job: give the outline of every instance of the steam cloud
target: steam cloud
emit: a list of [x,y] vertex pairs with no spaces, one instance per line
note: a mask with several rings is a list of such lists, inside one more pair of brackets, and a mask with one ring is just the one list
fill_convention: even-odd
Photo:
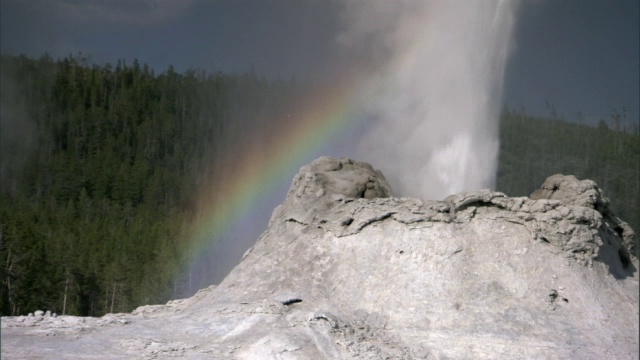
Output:
[[428,199],[440,199],[452,193],[493,187],[497,170],[499,110],[502,104],[502,89],[504,72],[511,45],[511,37],[517,5],[516,1],[393,1],[380,0],[363,2],[346,2],[345,7],[347,29],[338,40],[352,47],[362,47],[362,52],[377,60],[373,67],[378,69],[373,76],[369,75],[361,101],[362,110],[375,121],[364,135],[358,150],[358,157],[375,164],[387,175],[397,195],[422,197]]

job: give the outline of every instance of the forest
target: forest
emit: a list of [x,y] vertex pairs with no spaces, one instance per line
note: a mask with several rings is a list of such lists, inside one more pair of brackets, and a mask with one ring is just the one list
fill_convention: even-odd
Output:
[[[251,72],[239,74],[208,73],[194,68],[178,74],[171,66],[160,74],[139,62],[96,65],[79,55],[56,60],[44,54],[40,59],[2,55],[0,59],[1,90],[0,167],[0,315],[19,315],[42,309],[62,314],[97,316],[107,313],[130,311],[140,305],[164,302],[193,293],[181,270],[189,263],[189,254],[180,251],[189,240],[198,192],[216,169],[216,160],[224,151],[232,151],[242,144],[244,126],[258,127],[254,133],[269,132],[268,120],[282,115],[304,92],[304,86],[290,80],[268,80]],[[640,134],[637,120],[628,120],[626,110],[615,111],[595,127],[584,124],[579,118],[568,122],[551,112],[547,118],[535,117],[506,108],[500,118],[500,154],[497,189],[511,196],[526,196],[539,187],[548,175],[562,173],[595,180],[611,200],[614,212],[637,230],[640,226]]]
[[640,229],[640,142],[639,119],[629,120],[626,109],[613,110],[609,119],[600,119],[596,127],[584,125],[581,113],[571,122],[558,117],[551,106],[549,116],[545,118],[528,116],[524,113],[506,109],[501,115],[500,130],[500,153],[496,189],[511,196],[528,196],[543,183],[548,176],[555,174],[573,175],[580,179],[590,179],[595,181],[609,199],[614,213],[633,227],[634,231]]

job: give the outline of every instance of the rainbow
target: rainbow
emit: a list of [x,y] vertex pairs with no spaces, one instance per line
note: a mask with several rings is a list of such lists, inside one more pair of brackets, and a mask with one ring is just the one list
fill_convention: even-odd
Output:
[[238,224],[249,218],[256,204],[264,200],[280,185],[285,181],[290,181],[293,175],[301,165],[312,160],[329,141],[341,133],[356,125],[352,112],[352,104],[358,83],[354,77],[344,77],[341,83],[326,86],[297,107],[277,129],[281,132],[263,147],[250,147],[232,159],[227,159],[228,164],[224,168],[224,178],[216,178],[202,194],[199,215],[194,222],[190,243],[191,253],[196,255],[191,260],[190,268],[203,262],[210,261],[205,255],[210,253]]

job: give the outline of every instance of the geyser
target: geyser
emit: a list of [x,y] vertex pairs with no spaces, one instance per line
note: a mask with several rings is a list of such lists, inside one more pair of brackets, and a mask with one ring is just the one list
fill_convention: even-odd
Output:
[[367,46],[375,38],[375,45],[365,49],[375,60],[376,74],[367,80],[360,105],[367,117],[374,119],[363,137],[358,151],[359,157],[377,164],[389,176],[395,192],[401,195],[417,196],[429,199],[439,199],[453,193],[493,187],[497,168],[499,111],[501,106],[503,77],[511,43],[517,1],[409,1],[393,2],[381,1],[352,2],[346,3],[346,14],[349,26],[340,40],[354,46]]

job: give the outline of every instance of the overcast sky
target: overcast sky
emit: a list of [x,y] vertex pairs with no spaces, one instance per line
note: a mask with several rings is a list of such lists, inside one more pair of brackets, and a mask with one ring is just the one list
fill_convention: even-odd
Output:
[[[81,52],[99,63],[114,62],[121,58],[130,61],[135,58],[162,72],[170,63],[179,71],[193,66],[214,71],[245,71],[253,67],[257,73],[272,76],[325,78],[350,59],[350,50],[337,41],[344,28],[343,3],[347,0],[111,0],[0,0],[0,50],[5,54],[23,54],[36,57],[47,51],[56,58]],[[545,114],[545,101],[554,104],[560,114],[572,119],[579,110],[588,118],[608,117],[612,109],[628,107],[632,119],[638,122],[639,106],[640,0],[525,0],[517,19],[516,48],[509,63],[505,91],[505,101],[513,108],[524,106],[527,112]]]

